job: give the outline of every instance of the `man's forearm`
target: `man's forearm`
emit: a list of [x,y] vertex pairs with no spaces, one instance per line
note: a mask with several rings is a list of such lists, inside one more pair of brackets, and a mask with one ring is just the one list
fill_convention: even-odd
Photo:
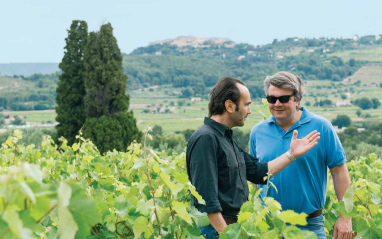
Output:
[[282,170],[291,163],[291,160],[285,155],[287,154],[282,154],[282,155],[273,160],[269,162],[268,163],[268,171],[270,174],[270,176],[273,176],[280,172]]
[[336,195],[338,199],[338,201],[341,201],[347,189],[350,185],[350,179],[349,174],[347,169],[346,164],[342,164],[331,169],[332,179],[333,177],[333,183]]
[[222,212],[215,212],[213,213],[208,213],[208,218],[210,223],[215,229],[218,233],[222,233],[227,225],[221,213]]

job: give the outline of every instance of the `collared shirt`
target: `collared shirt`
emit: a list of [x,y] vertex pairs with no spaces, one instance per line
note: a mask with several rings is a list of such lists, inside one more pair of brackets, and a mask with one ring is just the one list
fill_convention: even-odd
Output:
[[[337,135],[333,127],[329,121],[322,117],[309,112],[306,108],[302,107],[302,114],[299,120],[286,132],[281,127],[273,116],[255,126],[252,130],[250,136],[250,154],[258,158],[262,162],[268,162],[281,155],[289,150],[294,128],[298,131],[298,138],[304,137],[314,130],[320,131],[320,139],[317,145],[304,155],[299,157],[286,168],[270,179],[276,186],[278,192],[271,187],[268,192],[268,196],[272,197],[281,203],[283,210],[293,210],[299,213],[304,212],[308,214],[324,207],[326,197],[327,181],[327,169],[341,165],[346,162],[346,157],[344,151]],[[265,196],[265,187],[262,192],[262,196]]]
[[199,211],[208,213],[217,212],[222,212],[223,216],[234,217],[238,214],[243,203],[248,200],[248,187],[247,180],[257,183],[266,183],[263,179],[267,174],[268,170],[267,163],[259,163],[257,159],[248,154],[238,147],[232,137],[232,131],[228,127],[209,118],[205,118],[203,126],[193,133],[188,143],[186,156],[187,164],[187,170],[189,179],[206,203],[205,205],[198,204],[197,200],[191,196],[191,202]]

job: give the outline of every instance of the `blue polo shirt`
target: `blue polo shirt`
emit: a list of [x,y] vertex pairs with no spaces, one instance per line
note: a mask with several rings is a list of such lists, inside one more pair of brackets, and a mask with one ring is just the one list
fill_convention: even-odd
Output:
[[[327,183],[327,170],[340,165],[346,162],[345,152],[333,127],[329,121],[322,117],[309,112],[306,108],[302,107],[302,116],[286,133],[273,116],[260,123],[253,127],[250,136],[250,154],[259,159],[260,162],[268,162],[280,156],[289,150],[290,144],[294,129],[298,130],[298,138],[304,137],[314,130],[316,130],[321,133],[320,138],[317,145],[306,154],[298,158],[278,174],[272,177],[271,180],[277,188],[278,193],[270,186],[268,196],[272,197],[281,203],[283,210],[293,210],[299,213],[304,212],[308,214],[324,207],[326,197]],[[262,194],[264,198],[266,191],[266,185],[257,185],[263,189]]]

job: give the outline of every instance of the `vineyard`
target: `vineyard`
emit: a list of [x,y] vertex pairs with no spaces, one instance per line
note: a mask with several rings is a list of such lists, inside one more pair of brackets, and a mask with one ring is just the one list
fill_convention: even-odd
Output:
[[[203,200],[190,183],[187,176],[185,154],[168,155],[164,152],[156,152],[142,144],[132,143],[126,152],[111,151],[101,155],[93,143],[79,135],[75,144],[69,146],[64,138],[59,148],[49,136],[45,137],[40,150],[33,145],[21,145],[17,143],[22,137],[21,131],[16,131],[0,148],[0,239],[9,238],[69,238],[201,238],[199,227],[208,225],[208,218],[190,205],[190,194],[194,195],[203,204]],[[325,207],[325,229],[330,235],[340,212],[344,215],[352,217],[356,238],[382,238],[382,209],[381,196],[382,174],[382,160],[372,153],[369,157],[347,162],[352,184],[346,193],[343,201],[337,202],[332,182],[328,182],[328,190]],[[292,211],[282,211],[279,203],[271,198],[259,198],[259,191],[250,183],[250,200],[242,206],[238,222],[228,226],[219,238],[316,238],[311,232],[299,230],[298,225],[306,225],[306,214],[299,214]],[[145,143],[151,136],[148,129],[145,133]]]

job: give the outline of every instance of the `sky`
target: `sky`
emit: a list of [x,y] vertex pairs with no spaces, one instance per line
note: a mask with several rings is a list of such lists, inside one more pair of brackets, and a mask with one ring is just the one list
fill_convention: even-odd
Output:
[[272,43],[273,39],[281,40],[290,37],[310,38],[333,37],[350,38],[355,35],[361,36],[382,34],[382,0],[322,0],[318,1],[300,0],[229,0],[194,0],[190,1],[178,0],[67,0],[0,0],[0,63],[57,63],[61,61],[64,53],[65,39],[72,20],[84,20],[88,23],[89,31],[98,31],[102,24],[110,22],[114,29],[114,35],[122,52],[129,53],[139,47],[146,46],[152,41],[175,38],[179,36],[215,37],[228,38],[237,43],[246,43],[256,45]]

